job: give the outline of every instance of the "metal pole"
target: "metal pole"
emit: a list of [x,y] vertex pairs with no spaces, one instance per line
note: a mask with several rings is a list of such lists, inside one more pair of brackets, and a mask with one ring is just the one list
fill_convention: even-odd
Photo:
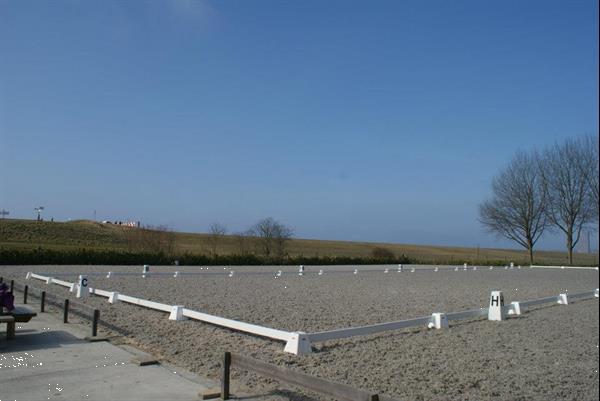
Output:
[[224,400],[228,400],[230,397],[230,378],[231,356],[231,352],[225,352],[223,362],[223,369],[221,387],[221,398]]
[[14,280],[11,280],[10,285],[10,292],[13,293],[14,287]]
[[63,323],[68,323],[69,304],[69,299],[65,299],[64,303],[63,314]]
[[100,313],[101,312],[97,309],[95,309],[93,314],[92,331],[92,337],[96,337],[97,335],[97,330]]
[[24,294],[23,303],[26,304],[27,304],[28,292],[28,285],[25,285],[24,288]]
[[41,295],[41,299],[40,312],[45,312],[45,304],[46,292],[44,291],[42,291]]

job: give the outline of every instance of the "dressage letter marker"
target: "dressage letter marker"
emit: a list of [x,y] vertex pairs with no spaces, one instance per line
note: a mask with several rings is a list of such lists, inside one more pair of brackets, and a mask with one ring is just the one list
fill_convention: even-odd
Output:
[[89,294],[89,289],[88,284],[89,284],[87,276],[81,275],[79,275],[78,282],[76,289],[77,290],[76,295],[77,298],[87,297]]
[[506,316],[505,317],[504,300],[503,295],[501,291],[492,291],[490,297],[490,301],[488,315],[488,320],[493,321],[500,321],[505,320]]

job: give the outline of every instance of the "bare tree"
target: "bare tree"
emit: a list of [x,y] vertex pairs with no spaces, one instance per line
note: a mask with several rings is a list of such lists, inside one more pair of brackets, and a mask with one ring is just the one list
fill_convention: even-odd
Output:
[[589,188],[590,200],[594,217],[597,223],[599,216],[599,206],[600,202],[599,195],[599,139],[597,135],[586,135],[581,140],[581,144],[583,155],[579,160],[578,167],[582,176],[587,176],[587,181]]
[[540,164],[540,169],[548,199],[546,213],[550,222],[565,234],[569,265],[573,263],[573,251],[580,239],[583,228],[594,219],[594,206],[591,201],[592,195],[589,180],[592,168],[589,161],[585,162],[586,158],[586,149],[583,140],[569,139],[546,150]]
[[395,259],[395,253],[390,250],[386,248],[377,246],[371,249],[371,257],[376,260],[383,261],[390,261],[394,259]]
[[175,234],[170,230],[168,226],[161,225],[156,227],[151,226],[147,226],[140,228],[127,228],[126,237],[128,246],[131,251],[139,251],[153,253],[162,253],[168,255],[174,254],[175,250]]
[[251,231],[254,237],[258,238],[257,245],[261,253],[267,258],[272,257],[283,258],[285,255],[285,245],[293,237],[293,230],[270,217],[261,220],[252,227]]
[[483,202],[479,208],[480,221],[489,231],[505,237],[517,243],[526,248],[529,254],[530,263],[533,264],[533,248],[543,233],[547,225],[547,219],[545,211],[546,199],[546,192],[543,186],[543,181],[538,168],[537,153],[531,154],[519,152],[492,182],[492,198]]
[[246,230],[248,231],[234,233],[233,236],[237,247],[237,251],[239,255],[244,256],[249,253],[250,243],[252,238],[255,234],[250,230]]
[[227,232],[226,228],[223,224],[217,223],[213,223],[209,228],[209,235],[208,240],[213,257],[217,255],[218,246],[222,241]]

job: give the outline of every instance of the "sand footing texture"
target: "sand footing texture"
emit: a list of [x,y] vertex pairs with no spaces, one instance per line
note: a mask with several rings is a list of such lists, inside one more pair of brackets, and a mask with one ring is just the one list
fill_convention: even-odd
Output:
[[[236,352],[323,378],[384,394],[399,400],[598,400],[598,350],[599,322],[597,298],[564,305],[544,306],[503,322],[492,322],[485,320],[453,322],[448,330],[410,329],[314,344],[312,355],[294,356],[283,352],[283,343],[221,328],[193,320],[167,321],[167,314],[123,303],[110,305],[104,297],[90,297],[82,302],[101,310],[101,318],[120,328],[112,340],[134,344],[173,364],[188,368],[204,376],[219,378],[223,351]],[[506,303],[598,288],[598,271],[481,268],[477,270],[429,269],[417,267],[412,274],[408,266],[399,274],[394,266],[360,267],[358,274],[353,274],[354,267],[307,267],[305,276],[299,276],[295,267],[209,267],[151,267],[151,273],[180,271],[180,278],[168,275],[141,277],[141,267],[97,266],[1,266],[0,275],[24,284],[26,271],[31,271],[75,281],[77,274],[88,273],[93,287],[188,308],[216,315],[284,330],[309,332],[393,321],[428,315],[434,312],[454,312],[486,306],[491,290],[503,290]],[[272,399],[317,400],[322,397],[286,387],[252,374],[233,371],[234,389],[249,394],[272,394]],[[29,279],[27,285],[45,289],[58,297],[74,299],[67,289]],[[137,275],[106,277],[108,271]],[[278,278],[273,274],[279,270],[284,273]],[[226,273],[236,271],[231,278]]]

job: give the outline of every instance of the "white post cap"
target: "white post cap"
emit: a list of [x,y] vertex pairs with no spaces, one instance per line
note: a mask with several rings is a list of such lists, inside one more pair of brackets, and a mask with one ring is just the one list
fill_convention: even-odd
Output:
[[518,316],[522,314],[521,308],[519,302],[511,302],[510,306],[508,310],[508,315],[511,315]]
[[184,306],[180,305],[176,305],[172,306],[171,311],[169,316],[169,320],[179,321],[184,320],[188,319],[187,318],[183,316],[183,312]]
[[303,332],[295,332],[291,333],[290,337],[287,341],[283,352],[290,353],[297,355],[308,354],[312,353],[311,343],[309,337]]
[[108,299],[109,303],[113,304],[119,301],[119,293],[117,292],[111,292]]
[[447,317],[445,313],[432,313],[430,321],[428,325],[429,328],[441,329],[449,327],[449,323]]

